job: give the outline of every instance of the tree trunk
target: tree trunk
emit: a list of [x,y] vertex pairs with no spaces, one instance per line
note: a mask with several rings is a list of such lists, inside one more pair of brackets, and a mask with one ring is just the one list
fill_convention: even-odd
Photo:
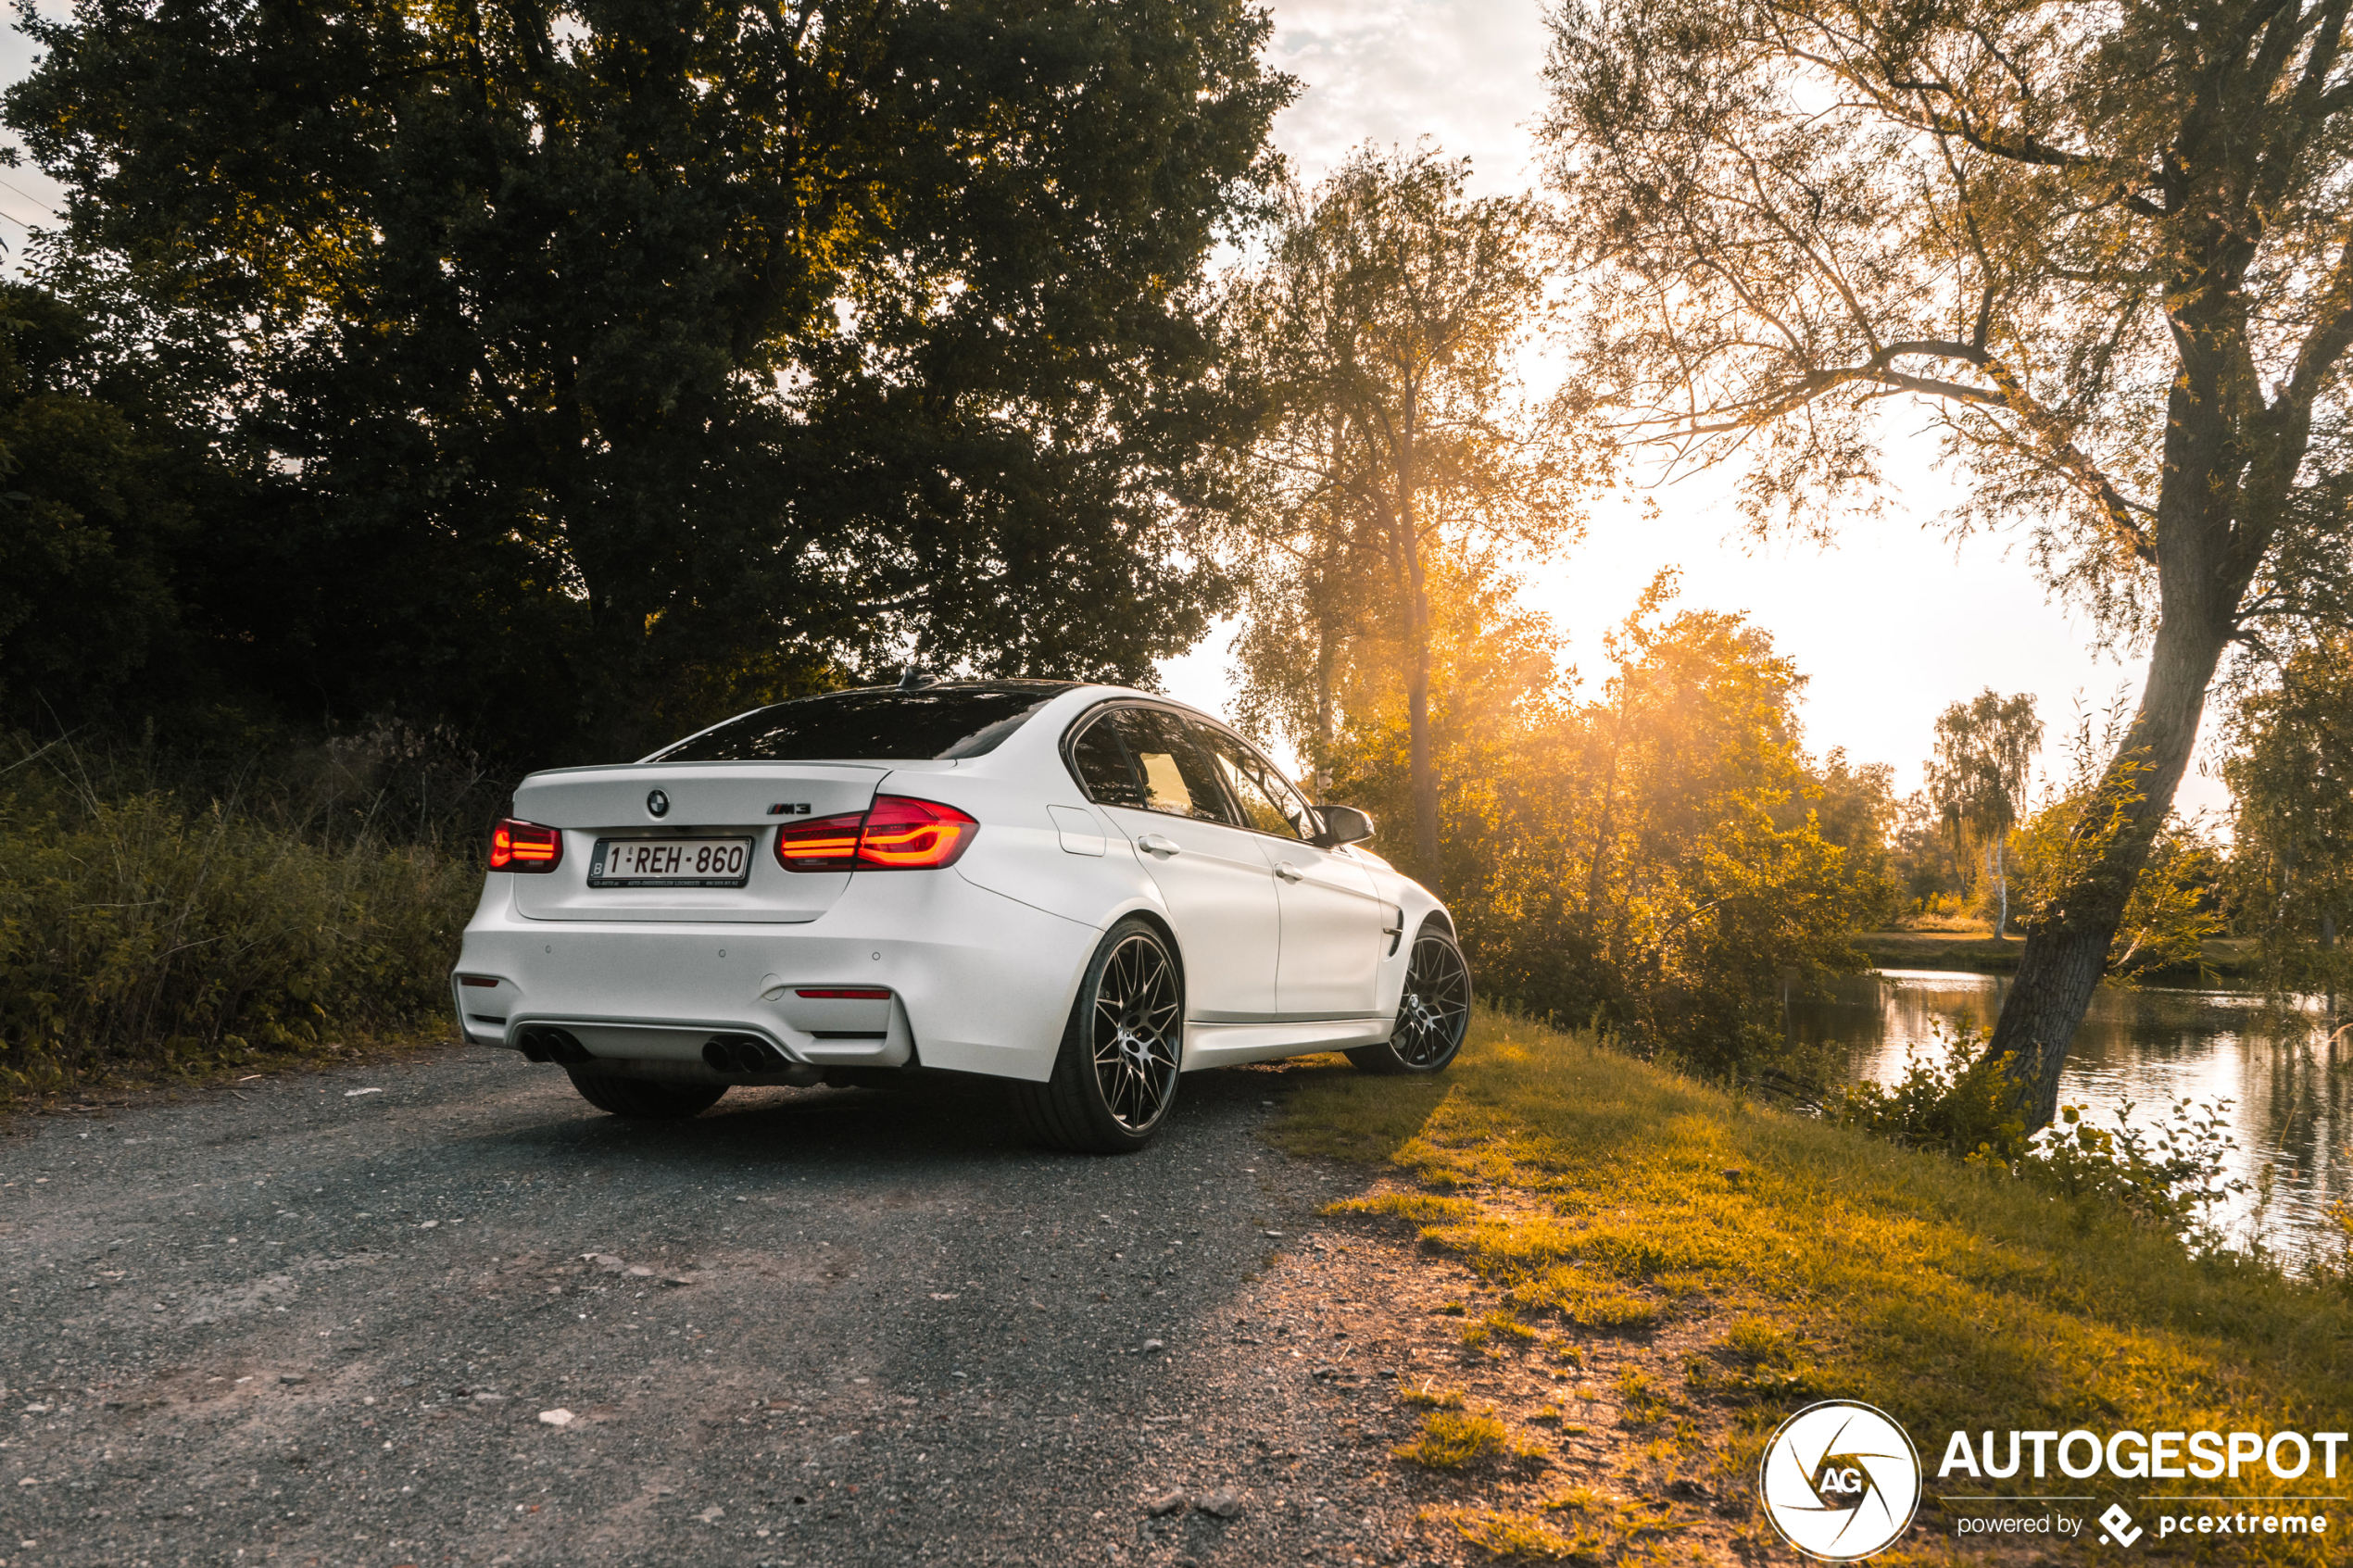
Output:
[[2007,901],[2005,845],[2006,834],[1997,833],[1993,847],[1993,852],[1997,896],[1997,917],[1996,940],[2007,940]]
[[[2057,1116],[2058,1081],[2071,1041],[2100,978],[2129,898],[2192,755],[2207,688],[2228,636],[2229,617],[2194,614],[2169,615],[2158,627],[2141,704],[2120,747],[2103,775],[2100,789],[2126,797],[2121,828],[2103,845],[2070,884],[2054,890],[2031,922],[2015,977],[1986,1053],[1994,1058],[2011,1055],[2029,1129],[2045,1125]],[[2107,813],[2093,809],[2079,832],[2099,830]]]

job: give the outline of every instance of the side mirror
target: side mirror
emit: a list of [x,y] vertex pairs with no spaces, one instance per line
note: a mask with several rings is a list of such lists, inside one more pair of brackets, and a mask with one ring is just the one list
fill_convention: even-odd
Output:
[[1375,822],[1368,814],[1355,808],[1342,805],[1326,805],[1318,809],[1323,823],[1323,832],[1314,840],[1318,847],[1328,848],[1369,841],[1375,836]]

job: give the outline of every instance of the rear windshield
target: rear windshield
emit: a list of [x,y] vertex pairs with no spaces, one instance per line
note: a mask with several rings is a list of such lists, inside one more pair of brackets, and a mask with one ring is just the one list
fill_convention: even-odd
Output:
[[949,685],[909,691],[888,688],[851,690],[780,703],[736,718],[647,759],[660,763],[754,760],[946,759],[977,757],[995,749],[1039,709],[1070,687],[1056,682],[1004,682]]

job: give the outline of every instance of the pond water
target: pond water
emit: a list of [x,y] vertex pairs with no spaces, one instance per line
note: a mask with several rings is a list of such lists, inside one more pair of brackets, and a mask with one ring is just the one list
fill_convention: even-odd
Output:
[[[2308,1255],[2330,1230],[2321,1206],[2353,1195],[2353,1037],[2332,1043],[2315,1002],[2292,1010],[2266,1009],[2262,997],[2240,992],[2148,988],[2124,991],[2098,989],[2063,1072],[2059,1102],[2085,1107],[2097,1125],[2108,1128],[2129,1102],[2133,1122],[2146,1128],[2165,1122],[2177,1100],[2230,1101],[2225,1122],[2239,1147],[2231,1155],[2232,1173],[2252,1185],[2266,1163],[2275,1174],[2271,1205],[2260,1214],[2252,1190],[2231,1198],[2220,1219],[2235,1246],[2259,1234],[2265,1247]],[[1843,1048],[1856,1076],[1888,1083],[1903,1075],[1910,1047],[1935,1048],[1935,1029],[1990,1031],[2009,984],[2008,977],[1964,972],[1893,970],[1839,980],[1828,997],[1791,1003],[1792,1032],[1802,1041]]]

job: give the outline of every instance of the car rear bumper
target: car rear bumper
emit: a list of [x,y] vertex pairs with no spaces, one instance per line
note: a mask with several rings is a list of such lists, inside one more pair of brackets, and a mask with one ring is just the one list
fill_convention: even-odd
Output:
[[[816,1067],[924,1065],[1033,1082],[1048,1078],[1078,981],[1099,935],[1090,927],[979,887],[950,871],[860,874],[823,917],[802,924],[534,921],[516,912],[510,876],[496,872],[467,931],[451,986],[466,1038],[522,1051],[527,1031],[561,1029],[606,1070],[696,1076],[713,1035],[749,1035],[771,1043],[792,1063]],[[802,996],[803,991],[883,990],[882,998]]]

